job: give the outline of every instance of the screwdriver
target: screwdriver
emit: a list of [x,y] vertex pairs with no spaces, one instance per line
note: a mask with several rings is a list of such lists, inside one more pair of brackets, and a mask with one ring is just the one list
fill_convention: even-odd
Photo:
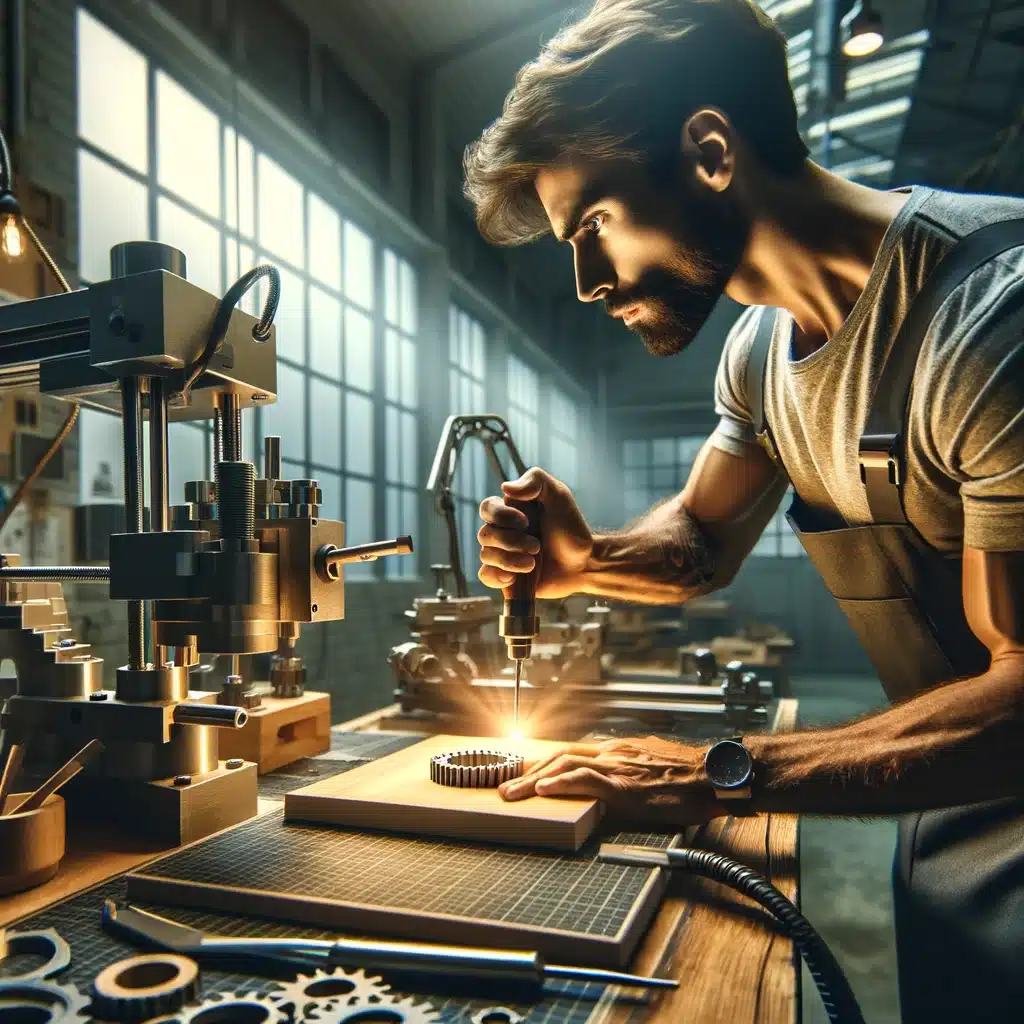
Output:
[[[536,592],[541,566],[541,553],[537,554],[534,568],[527,574],[517,573],[514,580],[505,590],[503,613],[499,620],[499,633],[506,640],[509,657],[515,661],[515,684],[513,704],[514,727],[518,728],[523,661],[530,657],[532,650],[532,641],[538,635],[539,627],[536,605]],[[522,501],[506,498],[506,504],[524,513],[528,519],[527,534],[541,542],[541,504],[538,500]]]

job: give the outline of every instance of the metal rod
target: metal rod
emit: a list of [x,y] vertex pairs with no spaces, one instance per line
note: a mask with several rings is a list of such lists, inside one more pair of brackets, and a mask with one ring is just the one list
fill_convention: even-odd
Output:
[[180,703],[174,709],[173,720],[176,725],[201,725],[228,728],[242,728],[247,721],[248,713],[244,708],[235,706],[203,703]]
[[216,465],[223,460],[223,416],[221,410],[218,408],[214,410],[212,467],[210,475],[212,476],[215,470]]
[[325,556],[325,561],[328,566],[335,566],[348,563],[372,561],[381,556],[410,554],[414,551],[411,537],[400,537],[393,540],[379,541],[343,548],[336,548]]
[[221,435],[222,439],[222,458],[218,461],[239,462],[242,458],[241,409],[237,396],[231,393],[225,393],[222,397],[222,403],[221,407],[222,417]]
[[[169,528],[169,468],[167,390],[165,380],[155,377],[150,380],[149,407],[149,453],[151,529],[162,533]],[[167,647],[156,643],[157,624],[153,611],[155,607],[155,602],[151,603],[150,628],[154,652],[154,663],[159,667],[167,662]]]
[[106,583],[110,580],[110,566],[16,566],[14,567],[0,567],[0,581],[70,582],[81,583],[91,582]]
[[[141,380],[129,377],[121,380],[126,533],[143,533],[143,473]],[[144,601],[127,601],[128,623],[128,662],[131,669],[145,668],[145,646]]]
[[281,438],[277,436],[265,436],[264,441],[264,478],[270,480],[281,480],[282,470]]

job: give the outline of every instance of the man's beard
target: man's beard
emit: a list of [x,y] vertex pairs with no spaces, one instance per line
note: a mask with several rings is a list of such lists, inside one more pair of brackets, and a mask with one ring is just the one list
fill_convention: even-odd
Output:
[[648,351],[655,356],[668,357],[683,351],[694,339],[710,316],[738,265],[747,242],[748,232],[737,212],[722,204],[712,216],[711,203],[706,200],[688,210],[687,223],[681,232],[685,237],[678,256],[671,265],[649,269],[629,290],[614,293],[605,300],[608,313],[623,313],[635,305],[642,306],[643,316],[628,325],[628,329],[639,335]]

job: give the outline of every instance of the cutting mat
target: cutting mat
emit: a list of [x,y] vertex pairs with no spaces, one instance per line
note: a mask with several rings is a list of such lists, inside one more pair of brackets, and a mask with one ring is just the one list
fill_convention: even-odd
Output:
[[[314,822],[432,836],[514,844],[548,849],[572,851],[579,849],[595,829],[603,813],[600,803],[592,799],[557,799],[537,797],[517,802],[504,802],[496,789],[464,789],[438,785],[429,779],[430,757],[451,751],[479,749],[511,750],[509,741],[487,738],[438,735],[361,767],[286,794],[285,815],[288,820]],[[564,748],[564,743],[535,740],[517,740],[513,750],[532,762]]]
[[[215,912],[242,913],[318,927],[460,944],[539,950],[557,961],[620,967],[626,965],[664,890],[666,873],[597,863],[597,839],[573,856],[343,830],[331,827],[288,824],[275,812],[253,820],[145,867],[128,878],[128,898],[133,902],[190,907]],[[674,842],[671,836],[645,834],[613,839],[664,848]]]

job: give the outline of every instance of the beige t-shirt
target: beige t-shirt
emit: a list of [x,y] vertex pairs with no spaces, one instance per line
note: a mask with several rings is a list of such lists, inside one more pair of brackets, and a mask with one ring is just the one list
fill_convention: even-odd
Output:
[[[978,268],[941,306],[923,343],[905,425],[906,481],[903,501],[908,518],[926,541],[943,552],[959,552],[964,545],[983,550],[1024,550],[1024,246],[1012,249]],[[991,222],[1024,217],[1024,199],[961,194],[915,187],[885,234],[868,280],[849,317],[827,344],[802,360],[791,359],[792,317],[780,313],[765,370],[765,412],[787,474],[821,530],[871,522],[858,464],[858,448],[881,366],[906,311],[928,273],[959,237]],[[748,356],[762,307],[747,309],[729,333],[716,377],[716,412],[721,416],[711,442],[729,453],[742,454],[744,445],[756,444],[745,386]]]

